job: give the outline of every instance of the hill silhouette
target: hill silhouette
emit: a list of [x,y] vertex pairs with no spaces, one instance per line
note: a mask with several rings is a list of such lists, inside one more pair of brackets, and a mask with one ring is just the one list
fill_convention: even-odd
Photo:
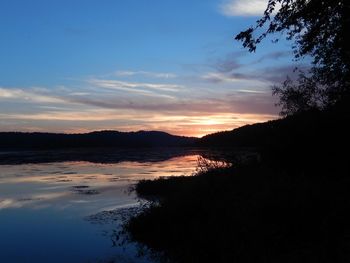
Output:
[[155,131],[120,132],[118,131],[97,131],[95,132],[80,134],[41,133],[37,132],[33,133],[11,132],[0,132],[0,150],[29,150],[52,149],[87,148],[136,147],[164,147],[187,146],[192,144],[198,139],[193,137],[187,137],[171,135],[165,132]]

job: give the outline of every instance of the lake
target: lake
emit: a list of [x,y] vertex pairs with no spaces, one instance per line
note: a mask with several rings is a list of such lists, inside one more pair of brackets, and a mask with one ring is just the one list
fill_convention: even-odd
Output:
[[25,263],[29,262],[42,263],[65,263],[150,262],[147,258],[139,256],[136,244],[116,245],[115,236],[121,221],[117,219],[107,220],[98,220],[99,215],[103,215],[103,211],[113,211],[138,206],[138,199],[130,189],[139,179],[150,179],[162,176],[171,176],[190,175],[195,171],[197,159],[201,154],[194,150],[144,150],[92,151],[84,150],[78,151],[14,152],[0,153],[0,263]]

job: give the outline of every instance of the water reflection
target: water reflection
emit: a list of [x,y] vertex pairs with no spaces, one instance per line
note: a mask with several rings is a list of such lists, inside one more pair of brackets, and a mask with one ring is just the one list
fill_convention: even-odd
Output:
[[89,148],[79,149],[48,151],[43,150],[41,151],[14,151],[0,152],[0,165],[9,164],[42,163],[65,162],[80,162],[103,163],[107,164],[111,163],[128,162],[128,161],[141,163],[146,162],[159,162],[168,160],[173,158],[197,154],[204,151],[202,149],[186,148],[180,148],[175,147],[171,148],[141,148],[133,149],[127,148],[123,149],[99,148],[87,149]]
[[129,162],[123,162],[112,164],[100,164],[85,162],[75,162],[32,164],[10,165],[4,165],[0,166],[1,171],[0,178],[0,209],[6,207],[20,207],[34,203],[44,202],[48,201],[52,205],[58,202],[77,202],[77,199],[88,198],[87,202],[92,202],[91,198],[87,195],[103,194],[104,198],[108,196],[114,199],[121,199],[125,202],[130,199],[135,199],[131,194],[126,194],[126,187],[141,179],[148,178],[156,178],[162,176],[169,176],[190,175],[194,170],[196,163],[197,155],[191,155],[189,156],[177,157],[166,161],[149,163]]
[[102,258],[119,259],[115,262],[150,262],[146,259],[137,257],[137,249],[133,244],[129,244],[127,248],[113,247],[116,242],[112,233],[117,229],[115,221],[102,224],[92,224],[90,220],[85,220],[89,216],[120,208],[126,208],[135,207],[138,203],[135,194],[129,191],[130,186],[141,179],[147,179],[165,176],[191,175],[195,169],[198,154],[160,158],[160,153],[151,155],[142,161],[130,161],[133,157],[123,157],[129,161],[119,161],[115,163],[96,163],[84,161],[71,161],[47,163],[34,162],[30,163],[0,165],[0,262],[34,262],[38,263],[45,262],[73,262],[100,262]]

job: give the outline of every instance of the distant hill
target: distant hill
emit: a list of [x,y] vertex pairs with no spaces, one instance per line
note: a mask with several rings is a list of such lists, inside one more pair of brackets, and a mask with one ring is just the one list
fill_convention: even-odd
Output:
[[115,131],[99,131],[83,134],[69,134],[41,133],[37,132],[33,133],[11,132],[0,132],[0,150],[26,150],[49,149],[89,148],[104,147],[163,147],[190,146],[196,142],[197,138],[193,137],[174,136],[165,132],[155,131],[122,132]]

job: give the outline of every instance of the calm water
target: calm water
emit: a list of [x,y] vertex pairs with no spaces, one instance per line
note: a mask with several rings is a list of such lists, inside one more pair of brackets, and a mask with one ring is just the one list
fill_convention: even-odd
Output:
[[32,164],[0,165],[0,263],[19,263],[36,262],[55,263],[110,262],[112,258],[116,262],[151,262],[144,258],[137,256],[137,250],[133,244],[122,247],[114,246],[113,235],[118,227],[118,221],[98,223],[88,220],[89,216],[97,214],[102,211],[120,209],[137,205],[136,195],[127,190],[140,179],[150,179],[162,176],[170,176],[189,175],[194,172],[198,155],[191,153],[190,155],[173,157],[169,156],[160,161],[156,159],[152,161],[120,161],[116,163],[107,163],[103,164],[84,161],[70,161]]

